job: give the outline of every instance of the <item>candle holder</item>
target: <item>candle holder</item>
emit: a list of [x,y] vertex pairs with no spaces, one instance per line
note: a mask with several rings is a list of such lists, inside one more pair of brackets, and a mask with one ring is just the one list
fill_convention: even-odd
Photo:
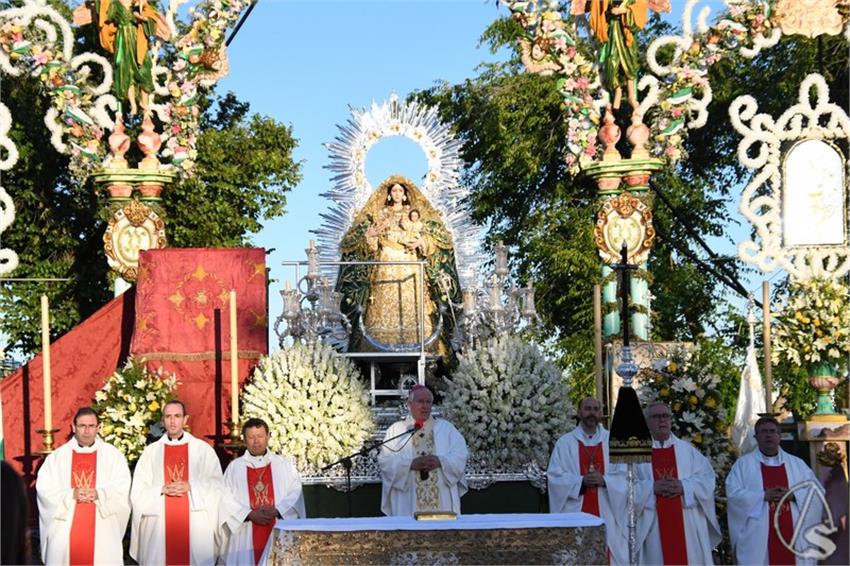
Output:
[[217,444],[218,447],[231,451],[237,454],[241,453],[247,447],[241,436],[239,422],[235,423],[231,420],[223,422],[230,430],[229,434],[224,438],[223,442]]
[[536,327],[542,323],[536,310],[534,288],[531,280],[525,288],[521,288],[509,277],[510,271],[508,261],[507,247],[500,241],[496,247],[496,259],[494,269],[484,280],[482,287],[472,285],[462,290],[463,302],[453,305],[461,311],[458,332],[453,340],[463,348],[472,347],[480,340],[505,333],[512,333],[524,327]]
[[48,455],[54,451],[54,433],[58,433],[60,429],[37,429],[36,432],[42,435],[43,439],[43,449],[37,453],[44,456]]

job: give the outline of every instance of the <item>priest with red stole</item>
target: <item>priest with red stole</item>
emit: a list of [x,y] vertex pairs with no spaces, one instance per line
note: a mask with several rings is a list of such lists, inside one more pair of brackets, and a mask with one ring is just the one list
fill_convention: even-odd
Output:
[[619,491],[621,499],[626,497],[626,485],[621,479],[609,476],[610,462],[608,455],[608,432],[600,425],[601,411],[600,403],[593,397],[587,397],[580,402],[578,412],[579,426],[559,439],[550,458],[547,474],[550,513],[585,512],[602,518],[606,524],[606,534],[609,556],[611,564],[628,564],[628,551],[625,538],[621,534],[616,518],[618,513],[622,516],[622,509],[615,509],[609,497],[609,491]]
[[806,535],[811,528],[821,522],[823,497],[811,490],[823,491],[812,470],[800,459],[780,449],[780,434],[778,422],[772,417],[762,417],[755,424],[755,437],[758,445],[757,449],[741,457],[736,461],[726,479],[730,538],[738,564],[817,564],[816,559],[799,557],[811,544]]
[[130,472],[125,457],[116,448],[99,438],[100,425],[98,415],[90,407],[82,407],[74,416],[72,427],[74,437],[49,455],[38,473],[36,485],[40,527],[41,554],[45,564],[123,564],[123,538],[130,515]]
[[226,540],[223,560],[225,564],[240,565],[258,564],[277,520],[306,518],[300,477],[295,467],[289,460],[275,454],[268,449],[269,429],[266,422],[258,418],[249,418],[243,426],[242,432],[247,451],[239,458],[232,461],[225,472],[225,483],[233,499],[221,506],[220,516]]
[[219,460],[209,444],[193,436],[184,429],[188,416],[181,400],[171,400],[163,408],[163,422],[166,432],[158,441],[146,447],[135,468],[131,496],[133,510],[130,555],[142,565],[190,565],[214,564],[217,556],[216,537],[218,530],[218,516],[220,500],[226,492]]
[[722,539],[715,508],[715,474],[710,462],[688,442],[678,439],[672,432],[672,414],[666,403],[655,401],[646,407],[646,420],[652,439],[652,463],[635,465],[636,485],[637,540],[640,564],[713,564],[712,550]]

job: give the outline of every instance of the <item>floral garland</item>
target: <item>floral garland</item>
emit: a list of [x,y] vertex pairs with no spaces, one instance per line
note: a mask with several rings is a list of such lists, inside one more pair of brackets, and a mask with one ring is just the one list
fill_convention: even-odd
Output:
[[293,458],[299,471],[306,475],[317,475],[322,467],[358,450],[374,431],[374,424],[369,406],[369,396],[360,379],[360,372],[350,360],[339,355],[332,347],[319,341],[306,344],[297,343],[270,356],[262,358],[241,395],[242,416],[263,418],[268,424],[271,432],[269,446],[273,451]]
[[642,404],[657,400],[663,401],[669,405],[673,415],[672,432],[678,437],[691,443],[710,460],[717,476],[722,478],[732,463],[728,434],[728,413],[723,404],[719,389],[721,377],[711,373],[700,360],[699,351],[692,352],[680,347],[670,351],[668,359],[657,362],[652,369],[643,369],[640,380],[641,386],[639,392]]
[[831,279],[812,279],[800,281],[796,281],[791,284],[788,302],[776,317],[773,332],[773,363],[784,361],[800,366],[812,366],[821,363],[827,363],[837,367],[843,367],[850,351],[850,289],[841,283]]
[[441,407],[442,412],[463,434],[469,446],[472,460],[486,462],[489,468],[507,472],[523,469],[528,463],[535,463],[542,469],[546,468],[550,452],[558,437],[574,427],[574,410],[568,398],[569,388],[557,367],[543,356],[538,347],[512,335],[500,335],[483,341],[467,352],[460,355],[458,367],[447,381],[447,387]]
[[199,132],[199,116],[198,97],[199,87],[209,87],[225,75],[228,70],[225,48],[226,30],[237,21],[245,5],[241,0],[204,0],[190,10],[192,21],[188,32],[175,43],[177,54],[169,69],[161,69],[166,76],[164,89],[157,94],[168,94],[167,102],[157,108],[160,118],[166,123],[162,138],[164,145],[162,155],[169,158],[179,176],[191,176],[197,157],[196,143]]
[[[781,31],[771,22],[773,0],[760,0],[731,4],[726,18],[710,29],[705,23],[708,7],[700,13],[698,33],[691,33],[690,18],[696,0],[689,0],[684,11],[684,31],[681,37],[664,37],[653,42],[646,55],[650,68],[662,81],[652,76],[642,77],[637,89],[649,91],[637,111],[642,116],[651,106],[657,106],[657,114],[650,127],[653,142],[649,153],[672,165],[684,157],[683,143],[687,127],[700,128],[706,123],[711,91],[706,75],[709,66],[737,51],[747,57],[754,57],[762,47],[772,46],[780,39]],[[566,162],[574,175],[600,152],[597,137],[601,109],[607,104],[607,96],[601,84],[599,69],[587,41],[580,39],[575,17],[563,20],[560,3],[548,0],[503,0],[527,34],[521,41],[524,62],[529,71],[544,74],[559,73],[558,87],[562,96],[568,130]],[[667,45],[674,45],[676,49],[672,61],[666,66],[654,60],[659,49]]]
[[597,135],[600,119],[600,110],[607,104],[598,69],[586,44],[576,40],[579,36],[575,18],[563,19],[557,2],[547,0],[509,1],[503,0],[511,11],[513,17],[526,31],[526,37],[520,41],[523,61],[529,71],[547,75],[557,72],[560,76],[556,85],[563,98],[563,106],[568,129],[567,138],[568,152],[564,158],[573,175],[591,162],[598,152]]
[[102,427],[100,434],[102,439],[118,448],[131,464],[139,458],[146,445],[151,426],[162,420],[162,409],[167,401],[171,399],[178,384],[177,375],[166,376],[161,367],[153,372],[146,367],[144,359],[130,357],[123,368],[115,371],[100,390],[95,393],[93,409],[99,416]]
[[[117,108],[115,97],[108,94],[112,81],[112,67],[106,59],[91,52],[72,57],[73,33],[67,21],[54,9],[36,0],[28,0],[21,6],[0,12],[0,45],[0,69],[13,77],[25,73],[38,78],[50,99],[51,108],[45,117],[45,123],[52,133],[51,142],[59,152],[71,154],[70,174],[79,181],[84,181],[101,162],[106,154],[106,146],[103,142],[104,130],[112,126],[113,121],[107,112],[107,107]],[[85,63],[93,63],[101,67],[104,75],[103,81],[98,86],[90,80],[91,70]]]
[[[0,11],[0,69],[12,76],[18,76],[23,72],[39,78],[51,101],[51,108],[44,120],[52,133],[51,142],[58,151],[71,155],[70,171],[73,178],[81,184],[102,163],[107,153],[105,134],[115,123],[109,111],[117,111],[118,102],[110,92],[112,81],[112,65],[106,58],[91,52],[72,57],[74,35],[69,23],[43,0],[25,0],[23,6]],[[160,40],[152,44],[155,84],[155,94],[164,97],[165,103],[150,105],[162,123],[163,157],[170,158],[170,164],[181,178],[191,176],[197,155],[196,145],[199,129],[198,87],[209,87],[228,72],[225,50],[225,31],[236,22],[245,4],[242,0],[203,0],[190,11],[193,19],[188,32],[175,43],[177,54],[170,67],[159,66],[155,61],[170,52]],[[102,68],[104,79],[98,86],[91,82],[91,71],[85,63],[94,63]],[[173,11],[184,2],[172,2]]]

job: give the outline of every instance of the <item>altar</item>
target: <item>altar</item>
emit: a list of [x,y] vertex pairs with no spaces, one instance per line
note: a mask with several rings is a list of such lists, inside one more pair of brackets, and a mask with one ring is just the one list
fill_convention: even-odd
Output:
[[406,517],[351,518],[329,518],[278,521],[260,562],[265,565],[316,564],[607,564],[604,522],[597,517],[582,513],[564,514],[508,514],[462,515],[457,520],[419,521]]

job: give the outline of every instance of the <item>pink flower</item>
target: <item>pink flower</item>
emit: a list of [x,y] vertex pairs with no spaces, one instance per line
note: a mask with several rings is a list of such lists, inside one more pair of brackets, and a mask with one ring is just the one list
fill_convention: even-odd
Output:
[[668,145],[665,149],[665,155],[672,157],[673,156],[677,153],[677,151],[676,147],[672,145]]
[[567,56],[572,59],[573,58],[574,58],[577,52],[576,48],[574,47],[569,47],[566,51]]
[[172,125],[171,130],[173,134],[177,134],[181,131],[181,127],[180,124],[176,123]]
[[587,78],[585,77],[579,77],[576,82],[577,85],[580,90],[585,90],[588,88],[589,82]]
[[595,142],[594,144],[590,144],[585,148],[584,153],[590,157],[594,157],[596,153],[596,147]]
[[671,114],[674,118],[678,118],[682,115],[682,111],[680,108],[676,107],[671,109]]

